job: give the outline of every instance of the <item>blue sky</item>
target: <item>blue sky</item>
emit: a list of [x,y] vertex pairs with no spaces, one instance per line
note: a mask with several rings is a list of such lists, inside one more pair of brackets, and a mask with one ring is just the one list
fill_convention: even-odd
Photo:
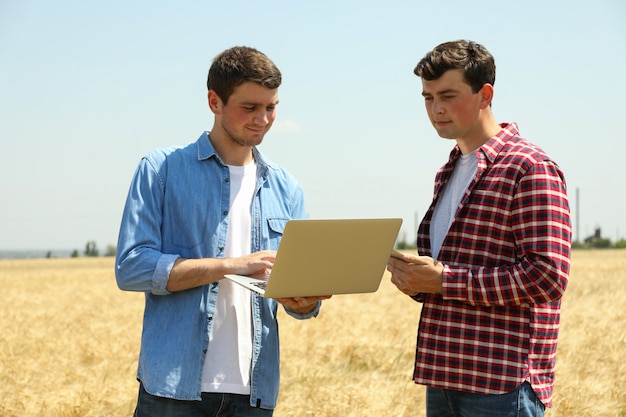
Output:
[[416,225],[431,201],[434,173],[445,161],[454,142],[439,138],[425,116],[420,81],[411,71],[422,56],[440,42],[463,38],[483,43],[495,56],[497,68],[493,109],[498,121],[517,121],[523,135],[546,150],[564,169],[569,187],[575,236],[585,237],[601,226],[603,235],[613,240],[626,237],[626,195],[624,111],[626,92],[626,4],[620,0],[503,2],[499,1],[286,1],[70,1],[0,1],[0,249],[84,249],[86,241],[95,240],[100,249],[116,244],[120,218],[130,179],[141,156],[155,148],[190,142],[212,126],[213,117],[206,104],[206,73],[214,55],[233,45],[257,47],[275,61],[283,73],[277,121],[260,148],[269,158],[287,167],[304,186],[309,214],[311,218],[374,217],[403,217],[401,237],[412,242]]

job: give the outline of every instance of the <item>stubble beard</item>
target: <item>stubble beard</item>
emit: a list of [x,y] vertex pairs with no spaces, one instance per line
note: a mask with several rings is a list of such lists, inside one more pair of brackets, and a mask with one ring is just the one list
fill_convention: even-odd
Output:
[[239,135],[235,134],[222,122],[222,128],[231,142],[236,145],[243,147],[247,147],[251,148],[260,144],[262,141],[266,132],[266,131],[262,132],[258,141],[254,140],[247,140]]

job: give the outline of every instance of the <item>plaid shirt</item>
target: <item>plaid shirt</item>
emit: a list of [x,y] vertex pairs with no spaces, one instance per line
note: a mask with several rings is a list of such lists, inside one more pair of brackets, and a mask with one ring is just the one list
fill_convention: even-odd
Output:
[[[516,124],[502,124],[502,130],[475,152],[478,159],[478,170],[462,199],[437,258],[445,265],[443,276],[443,294],[419,294],[416,299],[423,302],[416,352],[415,382],[438,388],[485,394],[500,394],[512,391],[525,381],[529,381],[538,397],[547,406],[551,406],[561,300],[567,284],[570,264],[571,230],[569,207],[564,176],[558,166],[538,147],[521,138]],[[430,255],[430,226],[435,204],[460,155],[460,150],[456,146],[451,152],[449,160],[436,175],[433,201],[418,230],[418,248],[421,255]]]

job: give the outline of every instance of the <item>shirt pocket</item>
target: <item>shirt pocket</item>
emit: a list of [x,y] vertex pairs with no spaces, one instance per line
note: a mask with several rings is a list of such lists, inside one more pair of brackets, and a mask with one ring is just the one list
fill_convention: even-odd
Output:
[[277,250],[279,244],[284,232],[285,227],[287,223],[290,219],[283,217],[267,217],[268,236],[271,250]]

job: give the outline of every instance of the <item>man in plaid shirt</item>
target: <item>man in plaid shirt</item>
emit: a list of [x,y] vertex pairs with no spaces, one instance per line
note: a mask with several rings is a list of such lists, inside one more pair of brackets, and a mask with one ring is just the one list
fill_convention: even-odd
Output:
[[541,149],[521,137],[516,123],[497,123],[491,111],[495,78],[494,58],[483,46],[473,42],[461,40],[440,44],[419,62],[414,71],[421,79],[426,108],[430,120],[440,137],[457,141],[448,161],[436,175],[433,200],[417,232],[417,245],[420,256],[404,255],[402,260],[391,258],[388,267],[399,290],[423,304],[418,334],[414,381],[426,385],[427,416],[544,416],[545,405],[551,407],[561,299],[568,282],[571,245],[571,220],[564,176],[557,164]]

